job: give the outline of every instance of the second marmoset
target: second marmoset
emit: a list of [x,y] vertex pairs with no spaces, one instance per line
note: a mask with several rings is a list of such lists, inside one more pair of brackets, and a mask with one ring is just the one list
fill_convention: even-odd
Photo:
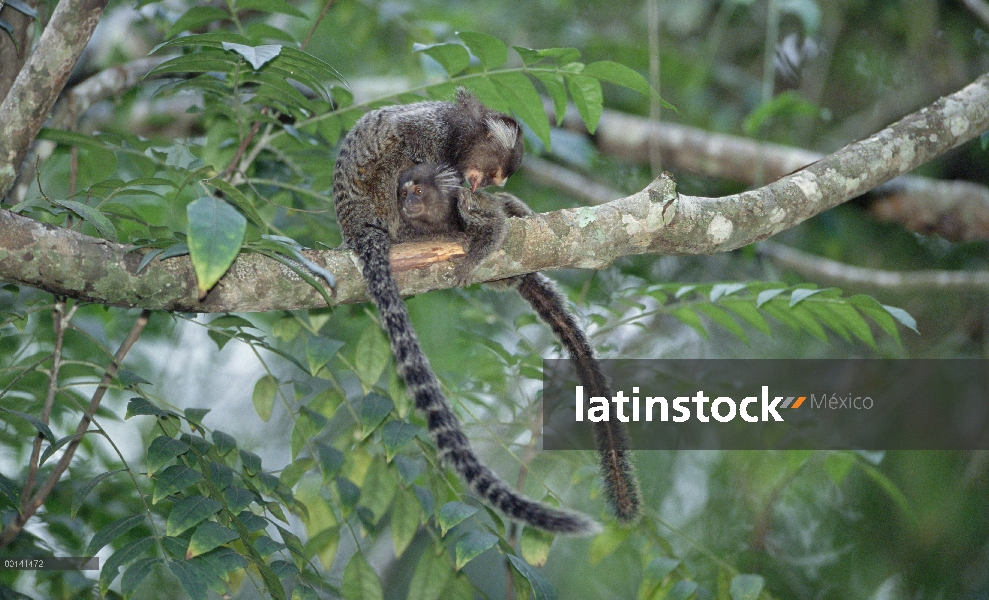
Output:
[[[410,168],[400,173],[397,193],[402,224],[417,239],[434,239],[442,237],[467,244],[466,258],[454,268],[456,285],[465,285],[476,266],[501,246],[507,234],[509,217],[522,217],[535,214],[523,201],[508,193],[473,192],[463,187],[456,169],[425,163]],[[491,282],[497,287],[515,289],[550,327],[574,363],[581,383],[596,395],[610,398],[612,394],[584,331],[568,308],[566,298],[551,280],[538,272]],[[630,444],[625,426],[619,422],[592,423],[607,500],[616,517],[623,522],[635,521],[640,513],[638,486],[630,456]]]

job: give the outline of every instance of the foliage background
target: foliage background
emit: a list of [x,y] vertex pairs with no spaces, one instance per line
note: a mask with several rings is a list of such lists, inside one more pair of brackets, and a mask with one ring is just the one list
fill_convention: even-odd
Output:
[[[405,445],[398,461],[386,461],[380,431],[362,438],[363,395],[374,387],[396,403],[395,420],[408,411],[371,309],[363,305],[311,312],[228,317],[156,314],[124,366],[139,379],[119,380],[96,417],[106,437],[88,436],[69,473],[9,554],[82,555],[107,524],[149,511],[163,520],[170,502],[148,509],[154,486],[143,473],[148,444],[168,428],[147,415],[121,420],[137,390],[159,407],[211,409],[167,424],[228,432],[308,508],[277,523],[303,540],[334,531],[306,547],[303,573],[326,573],[323,594],[359,597],[353,585],[379,578],[386,597],[466,596],[509,597],[505,556],[518,552],[537,564],[549,540],[529,536],[522,550],[500,543],[454,573],[450,552],[461,536],[490,531],[511,537],[497,518],[482,511],[445,535],[411,483],[430,491],[435,509],[450,501],[473,503],[453,476],[435,473],[426,443]],[[559,597],[730,597],[729,581],[738,573],[762,576],[764,595],[779,598],[976,598],[989,596],[986,453],[933,452],[846,453],[640,452],[636,458],[648,507],[643,524],[632,530],[610,528],[597,539],[555,539],[540,573]],[[666,120],[830,152],[969,82],[989,67],[985,28],[961,3],[903,1],[805,1],[778,2],[778,29],[766,2],[658,2],[661,95],[678,109],[661,113]],[[921,336],[900,328],[902,343],[875,327],[876,347],[829,332],[824,340],[771,320],[770,336],[745,325],[747,341],[703,319],[703,334],[674,316],[684,306],[699,315],[705,300],[695,295],[645,312],[637,306],[649,284],[736,281],[800,281],[747,250],[713,257],[633,257],[603,272],[554,272],[576,304],[602,357],[987,357],[985,292],[865,291],[914,315]],[[585,62],[610,59],[649,74],[648,5],[640,2],[377,2],[343,0],[332,5],[305,48],[345,77],[358,103],[443,78],[440,67],[411,46],[456,40],[456,31],[477,30],[522,47],[578,47]],[[604,516],[591,453],[529,453],[526,447],[537,411],[539,358],[559,353],[551,337],[516,297],[476,287],[410,298],[410,311],[435,370],[462,405],[473,438],[493,468],[512,481],[524,461],[530,468],[525,490],[538,498],[547,486],[567,505]],[[773,239],[846,263],[889,269],[986,270],[986,242],[952,243],[873,221],[855,204],[842,206]],[[193,114],[164,110],[182,96],[153,95],[153,85],[139,87],[83,119],[81,131],[127,136],[136,132],[173,151],[173,174],[183,169],[186,152],[222,169],[247,128],[208,100]],[[6,285],[0,293],[0,390],[25,373],[0,399],[2,407],[35,415],[48,385],[45,357],[54,345],[50,295]],[[68,332],[52,429],[61,437],[71,431],[110,355],[131,326],[136,312],[90,305],[79,309]],[[112,5],[75,80],[129,58],[144,56],[192,5],[165,2]],[[144,168],[125,153],[63,146],[45,163],[22,211],[43,220],[65,224],[66,215],[39,197],[63,198],[109,177],[125,179]],[[268,188],[257,207],[272,230],[313,247],[340,242],[329,205]],[[651,181],[652,169],[599,154],[588,137],[556,131],[552,159],[627,193]],[[0,571],[0,595],[74,598],[97,593],[81,573]],[[0,499],[4,524],[11,520],[36,429],[6,414],[0,432],[0,471],[16,490]],[[989,184],[985,149],[973,142],[923,167],[923,175]],[[802,47],[810,39],[818,51],[803,54],[793,76],[770,79],[774,96],[791,90],[804,102],[774,108],[766,102],[765,47]],[[184,232],[188,193],[174,193],[166,202],[136,193],[126,203],[155,226]],[[309,19],[271,10],[275,3],[254,2],[243,23],[268,22],[301,41],[323,5],[305,1],[292,5]],[[132,588],[133,597],[180,598],[196,587],[161,566]],[[508,186],[540,212],[580,203],[534,183],[523,169]],[[346,460],[306,475],[296,451],[311,437],[337,449]],[[743,189],[667,166],[685,193],[715,196]],[[334,153],[326,145],[296,164],[315,188],[328,182]],[[426,524],[395,558],[396,509],[410,505]],[[618,110],[648,115],[648,99],[626,89],[605,86],[605,104]],[[237,597],[258,597],[261,577],[234,573],[229,590]],[[293,170],[272,156],[255,164],[254,176],[276,179]],[[145,522],[115,539],[100,555],[156,533]],[[110,476],[82,497],[86,479],[123,466],[131,470]],[[119,219],[124,238],[148,237],[145,226]],[[317,330],[344,343],[335,354],[311,335]],[[288,592],[319,581],[285,575]],[[268,503],[295,506],[283,495],[261,488]],[[198,25],[205,30],[229,29],[231,22],[213,18]],[[159,536],[149,555],[175,556]],[[301,365],[259,347],[261,339]],[[751,116],[769,110],[769,118],[753,128]],[[235,469],[246,462],[235,453],[228,456]],[[270,536],[292,543],[271,526]],[[539,595],[544,580],[531,576]]]

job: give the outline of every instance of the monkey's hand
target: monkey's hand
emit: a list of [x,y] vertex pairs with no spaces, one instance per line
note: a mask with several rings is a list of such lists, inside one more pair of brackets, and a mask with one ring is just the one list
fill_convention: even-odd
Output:
[[470,264],[468,260],[465,261],[455,266],[453,274],[455,285],[459,287],[465,287],[470,284],[469,280],[475,265]]

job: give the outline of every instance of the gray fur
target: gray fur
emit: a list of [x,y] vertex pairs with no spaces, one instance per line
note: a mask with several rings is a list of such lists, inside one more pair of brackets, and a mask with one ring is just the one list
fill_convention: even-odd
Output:
[[[419,345],[389,263],[391,244],[416,238],[417,233],[402,220],[396,193],[401,173],[419,163],[449,164],[462,174],[498,172],[506,177],[517,169],[522,155],[521,135],[510,149],[493,139],[488,123],[490,119],[519,127],[510,117],[488,109],[462,89],[455,103],[429,101],[374,110],[361,118],[343,141],[334,170],[333,192],[337,217],[345,243],[358,256],[367,288],[379,311],[381,322],[389,337],[398,372],[417,408],[423,413],[440,458],[455,469],[473,491],[510,518],[556,533],[586,534],[597,530],[598,525],[584,515],[550,507],[523,497],[479,461]],[[485,184],[486,176],[481,175],[473,184]]]

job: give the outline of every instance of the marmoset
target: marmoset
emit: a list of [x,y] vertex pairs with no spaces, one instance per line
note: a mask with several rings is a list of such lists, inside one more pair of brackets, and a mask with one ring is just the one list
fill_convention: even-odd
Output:
[[521,129],[515,119],[486,107],[462,88],[455,102],[428,101],[379,109],[365,114],[344,139],[334,169],[333,191],[336,213],[345,244],[360,260],[367,289],[378,309],[383,327],[389,338],[397,369],[418,409],[423,413],[441,461],[453,467],[473,491],[510,518],[556,533],[585,534],[595,532],[600,526],[583,514],[554,508],[526,498],[511,488],[478,459],[422,351],[389,264],[389,250],[394,243],[413,240],[418,235],[402,220],[396,195],[399,174],[418,163],[450,164],[474,189],[501,184],[520,166],[523,150]]
[[[400,173],[397,191],[400,215],[417,239],[443,237],[467,244],[466,258],[454,268],[454,276],[458,285],[464,285],[474,268],[485,258],[500,247],[507,235],[507,218],[528,216],[534,213],[523,201],[508,193],[476,193],[463,187],[456,169],[432,164],[420,164]],[[585,334],[567,305],[567,300],[551,280],[538,272],[491,282],[497,287],[516,289],[543,321],[549,325],[573,361],[580,382],[591,395],[609,398],[613,396]],[[617,518],[623,522],[635,521],[639,514],[638,486],[631,461],[627,429],[619,422],[594,423],[594,432],[607,499]]]

